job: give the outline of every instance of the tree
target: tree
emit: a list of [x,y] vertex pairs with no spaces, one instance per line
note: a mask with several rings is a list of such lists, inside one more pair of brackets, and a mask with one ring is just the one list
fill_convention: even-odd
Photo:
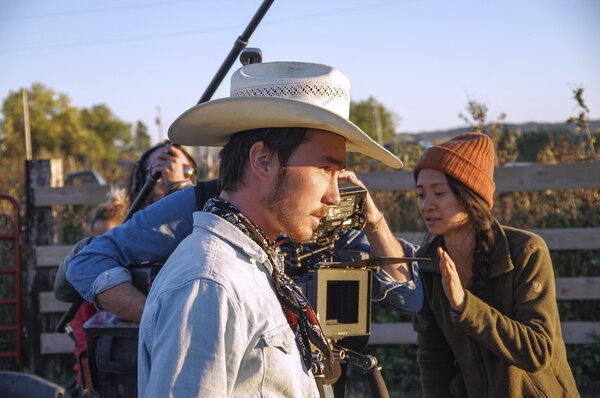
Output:
[[[64,169],[66,173],[86,168],[96,169],[108,182],[116,182],[124,178],[124,171],[118,165],[121,160],[134,160],[140,152],[149,147],[150,142],[146,127],[138,121],[134,138],[131,131],[131,125],[118,119],[106,105],[95,105],[88,109],[79,109],[71,105],[69,97],[65,94],[56,92],[40,83],[33,83],[29,90],[28,101],[33,158],[63,158]],[[9,92],[2,104],[2,113],[0,117],[0,189],[22,199],[21,189],[24,181],[23,164],[25,157],[25,148],[22,91]]]
[[359,127],[373,139],[379,143],[383,144],[396,138],[396,122],[400,119],[389,111],[373,97],[369,97],[367,100],[356,102],[351,102],[350,107],[350,120]]
[[[75,107],[70,106],[70,101],[65,94],[57,94],[52,90],[46,88],[40,83],[34,83],[29,90],[29,115],[31,130],[33,156],[38,157],[41,151],[45,150],[52,153],[64,151],[69,149],[72,136],[76,135],[80,128],[79,123],[78,112]],[[2,158],[11,159],[20,159],[24,158],[25,149],[22,92],[20,90],[15,92],[11,91],[3,103],[2,108],[3,118],[0,122],[0,151]]]
[[151,145],[151,141],[150,137],[148,133],[148,128],[145,124],[140,121],[138,121],[136,125],[134,136],[133,147],[133,151],[140,153],[148,149]]

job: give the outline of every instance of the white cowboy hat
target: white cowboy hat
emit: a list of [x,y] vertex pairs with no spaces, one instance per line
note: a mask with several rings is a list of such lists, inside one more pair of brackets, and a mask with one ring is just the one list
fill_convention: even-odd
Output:
[[348,120],[350,100],[349,89],[349,80],[337,69],[327,65],[295,62],[253,63],[242,67],[233,74],[231,80],[230,97],[214,100],[196,105],[179,116],[169,128],[168,137],[177,144],[192,146],[224,146],[233,134],[241,131],[269,127],[299,127],[329,131],[346,138],[346,151],[361,153],[381,161],[390,167],[397,168],[402,167],[402,163],[398,158],[374,141],[358,127]]

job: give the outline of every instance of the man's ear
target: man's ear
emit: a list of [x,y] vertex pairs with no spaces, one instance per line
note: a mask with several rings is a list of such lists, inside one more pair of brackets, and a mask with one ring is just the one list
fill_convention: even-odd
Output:
[[277,157],[266,147],[263,141],[259,141],[252,145],[249,152],[249,167],[251,172],[257,176],[257,178],[265,180],[269,178],[270,174],[274,171],[277,171],[278,165]]

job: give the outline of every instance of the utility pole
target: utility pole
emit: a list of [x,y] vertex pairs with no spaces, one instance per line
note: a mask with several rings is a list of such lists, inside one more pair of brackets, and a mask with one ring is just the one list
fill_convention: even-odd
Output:
[[24,128],[25,140],[26,160],[28,161],[32,160],[31,134],[30,129],[29,111],[28,100],[28,93],[27,89],[22,89],[22,97],[24,117]]
[[377,142],[381,145],[383,145],[383,139],[382,126],[381,121],[380,106],[378,102],[374,100],[373,103],[373,109],[375,125],[377,137]]
[[163,128],[161,110],[161,108],[158,104],[157,109],[157,114],[156,123],[158,127],[159,141],[160,142],[162,142],[164,139],[164,135]]

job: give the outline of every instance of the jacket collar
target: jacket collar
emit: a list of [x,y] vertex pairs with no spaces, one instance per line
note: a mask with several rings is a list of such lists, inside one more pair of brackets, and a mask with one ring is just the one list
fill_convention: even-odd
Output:
[[272,266],[268,260],[268,256],[260,246],[237,227],[220,217],[214,214],[201,211],[193,212],[194,227],[204,229],[224,240],[245,253],[248,257],[265,266],[270,274],[272,271]]
[[[494,238],[492,260],[492,265],[490,269],[489,278],[495,278],[513,270],[514,266],[510,254],[510,246],[503,228],[495,219],[492,227]],[[428,244],[421,248],[417,254],[418,257],[430,258],[432,260],[422,261],[419,262],[419,267],[422,272],[431,272],[440,274],[439,267],[439,258],[437,254],[437,249],[440,245],[445,248],[444,242],[442,236],[434,235]]]

